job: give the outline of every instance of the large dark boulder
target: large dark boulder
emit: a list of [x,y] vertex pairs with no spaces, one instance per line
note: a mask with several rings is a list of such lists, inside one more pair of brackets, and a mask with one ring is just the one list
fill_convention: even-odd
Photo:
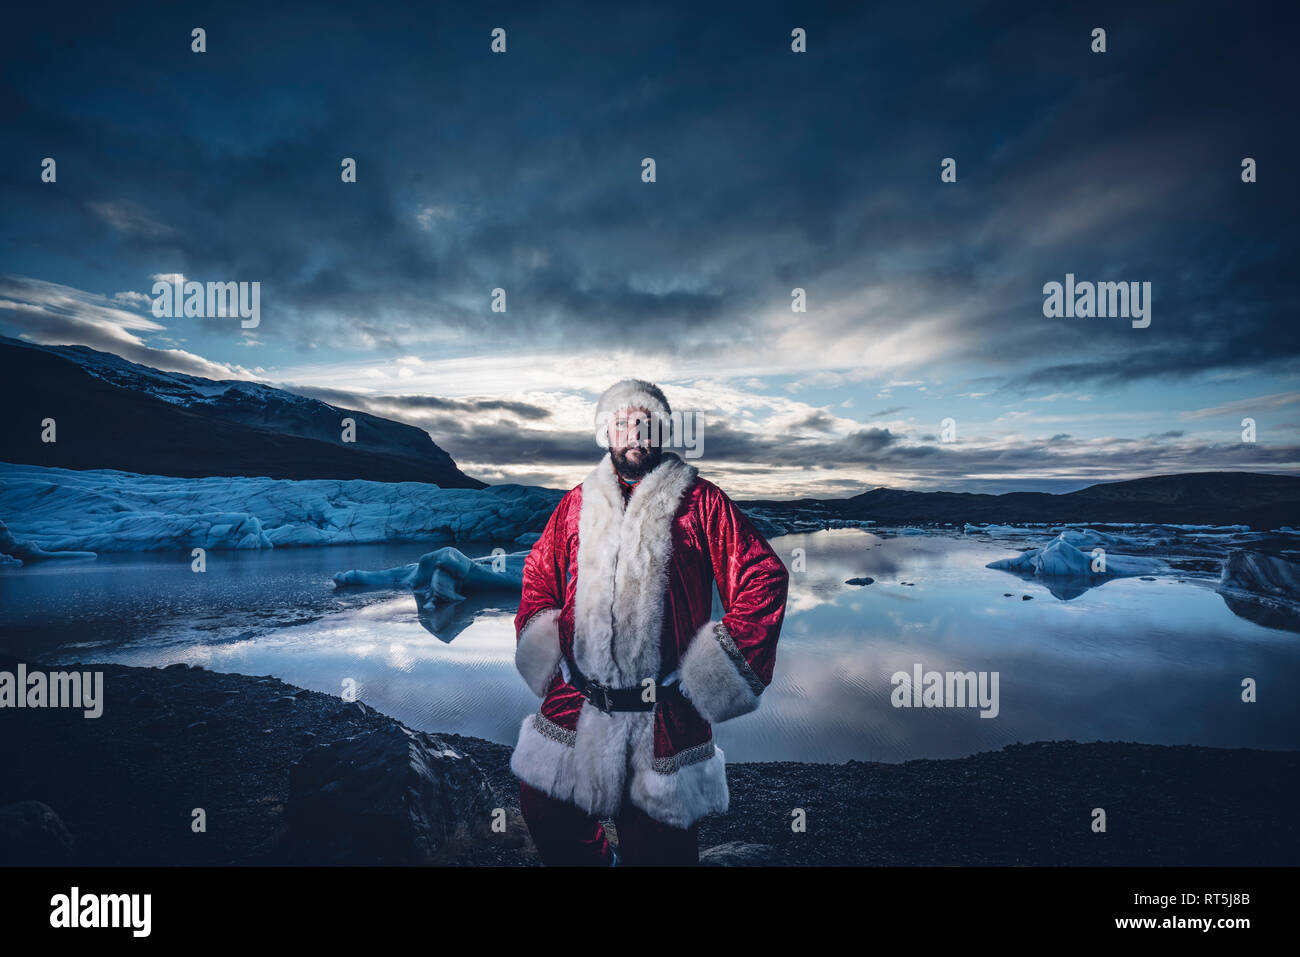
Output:
[[433,736],[396,725],[313,747],[290,768],[290,792],[286,808],[287,829],[279,851],[293,863],[348,864],[424,864],[454,861],[459,851],[490,836],[494,798],[483,772],[470,757]]

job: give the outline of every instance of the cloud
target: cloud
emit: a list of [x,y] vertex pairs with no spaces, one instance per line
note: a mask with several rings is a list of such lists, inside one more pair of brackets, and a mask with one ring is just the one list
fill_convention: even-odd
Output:
[[793,429],[797,431],[804,430],[826,432],[833,429],[836,419],[822,410],[815,410],[804,417],[793,425]]
[[129,201],[91,201],[86,204],[91,212],[101,220],[119,232],[136,235],[150,239],[159,239],[175,235],[176,231],[172,228],[155,220],[142,206]]
[[1293,391],[1242,399],[1216,406],[1181,413],[1180,418],[1195,420],[1223,416],[1248,416],[1257,415],[1263,412],[1287,408],[1300,402],[1300,392]]
[[[486,56],[478,12],[449,4],[437,14],[438,55],[430,56],[428,27],[399,5],[380,5],[359,22],[349,4],[321,2],[306,22],[296,7],[213,11],[209,32],[249,36],[197,70],[181,69],[124,15],[59,27],[59,43],[38,42],[40,70],[20,58],[3,68],[14,121],[5,130],[15,154],[91,156],[93,178],[63,162],[57,191],[0,182],[0,240],[18,256],[10,270],[63,283],[61,296],[0,294],[5,331],[44,341],[79,342],[192,374],[241,375],[244,358],[266,378],[344,393],[446,433],[461,455],[532,474],[582,461],[594,396],[622,374],[672,383],[674,406],[708,415],[723,469],[758,483],[837,483],[836,467],[868,480],[998,482],[1020,470],[1052,483],[1071,468],[1094,474],[1089,460],[997,430],[1068,430],[1072,449],[1114,424],[1154,438],[1152,465],[1250,460],[1250,453],[1164,432],[1169,421],[1286,410],[1300,357],[1292,284],[1300,203],[1283,176],[1241,184],[1231,143],[1264,156],[1292,156],[1297,136],[1283,82],[1290,33],[1245,17],[1208,24],[1207,9],[1125,8],[1125,33],[1143,58],[1088,57],[1103,69],[1063,70],[1078,47],[1050,16],[997,5],[933,16],[922,5],[808,11],[816,52],[796,57],[773,45],[773,10],[738,19],[687,5],[609,10],[596,19],[578,4],[504,6],[519,43],[506,58]],[[148,316],[143,291],[100,296],[72,288],[134,289],[143,275],[262,282],[264,318],[255,335],[209,336],[201,349]],[[1153,282],[1152,326],[1043,317],[1041,285],[1069,272],[1083,278]],[[963,426],[961,447],[937,444],[893,417],[905,412],[934,423],[940,394]],[[49,38],[52,28],[41,9],[14,10],[13,35]],[[1133,446],[1115,439],[1088,452],[1122,470]],[[157,30],[188,34],[184,10],[160,10]],[[835,416],[875,397],[888,409],[852,420]],[[1082,408],[1088,419],[1039,416],[1026,408]],[[938,159],[957,157],[959,182],[939,183]],[[358,182],[339,182],[340,155],[358,158]],[[639,180],[644,155],[658,160],[658,182]],[[1259,72],[1244,71],[1223,49],[1243,50]],[[437,123],[411,122],[428,113],[430,91],[438,91]],[[792,288],[807,291],[808,312],[791,312]],[[493,289],[507,291],[506,312],[491,310]],[[62,77],[59,98],[44,89],[49,75]]]
[[536,421],[547,419],[552,415],[551,410],[528,402],[500,399],[461,399],[422,395],[367,394],[319,387],[284,384],[282,387],[301,395],[337,405],[368,411],[383,409],[396,413],[418,414],[431,413],[473,416],[504,413],[521,419]]
[[[1042,51],[1043,23],[1000,12],[953,16],[938,36],[920,12],[842,12],[813,62],[871,64],[846,85],[835,71],[811,71],[794,85],[760,24],[726,25],[727,58],[700,56],[665,67],[664,51],[680,41],[674,13],[612,12],[598,28],[575,8],[513,10],[514,23],[538,44],[510,55],[550,107],[540,115],[512,70],[487,69],[471,45],[452,45],[436,58],[389,14],[358,27],[342,7],[323,4],[300,45],[286,45],[273,69],[242,47],[192,81],[144,58],[132,68],[168,79],[196,112],[184,134],[124,124],[138,108],[126,91],[114,110],[51,109],[40,136],[99,143],[105,181],[146,186],[58,211],[6,194],[57,276],[101,256],[58,241],[105,226],[112,232],[114,262],[147,274],[165,260],[184,272],[232,280],[262,279],[276,318],[259,333],[269,347],[368,352],[379,358],[443,349],[630,350],[668,362],[708,355],[717,374],[789,373],[788,390],[881,377],[925,386],[915,373],[981,369],[1015,390],[1078,382],[1135,382],[1197,370],[1276,367],[1300,355],[1296,333],[1269,336],[1295,242],[1268,238],[1295,205],[1266,210],[1228,239],[1187,224],[1189,191],[1203,204],[1225,196],[1232,183],[1206,188],[1198,156],[1249,131],[1266,108],[1256,87],[1245,97],[1216,54],[1222,35],[1160,40],[1168,13],[1133,10],[1127,28],[1151,40],[1142,64],[1119,61],[1065,89],[1024,83],[1025,64],[986,60],[986,46],[958,31],[995,38],[1000,47]],[[1151,336],[1097,336],[1097,326],[1042,318],[1041,284],[1066,272],[1152,280],[1157,290]],[[261,90],[240,121],[185,92],[201,83],[203,92]],[[339,142],[387,144],[361,157],[358,184],[336,183]],[[530,60],[551,36],[571,39],[571,70],[556,72]],[[432,88],[458,91],[441,102],[437,132],[409,124]],[[145,42],[114,20],[99,39],[129,55]],[[883,39],[928,28],[935,43],[906,55]],[[450,37],[478,27],[470,13],[445,10],[439,29]],[[935,157],[959,153],[960,182],[939,187]],[[257,19],[266,36],[298,23],[292,13],[264,10]],[[639,182],[643,143],[658,149],[659,182]],[[135,86],[111,70],[90,87],[130,91]],[[84,76],[79,60],[57,52],[50,68]],[[809,312],[790,313],[792,287],[808,290]],[[609,32],[626,39],[615,59],[598,40]],[[311,38],[337,53],[337,68],[326,69]],[[491,312],[490,289],[507,290],[507,312]],[[845,111],[867,109],[871,124],[844,124]],[[328,29],[346,24],[351,43],[338,47]],[[1241,227],[1247,214],[1238,204],[1219,208]],[[723,27],[707,16],[694,19],[703,36]],[[389,66],[382,76],[367,68],[379,57]],[[979,136],[996,116],[997,139]],[[1119,90],[1130,109],[1112,109]]]
[[451,220],[455,215],[454,210],[450,205],[441,205],[426,206],[417,213],[416,218],[421,227],[426,230],[432,229],[439,220]]
[[87,292],[59,284],[0,274],[0,320],[21,326],[23,339],[43,345],[77,344],[104,351],[159,369],[216,379],[254,378],[253,374],[241,366],[211,361],[193,353],[178,349],[157,349],[146,344],[140,334],[163,331],[167,328],[151,318],[120,306],[121,299]]

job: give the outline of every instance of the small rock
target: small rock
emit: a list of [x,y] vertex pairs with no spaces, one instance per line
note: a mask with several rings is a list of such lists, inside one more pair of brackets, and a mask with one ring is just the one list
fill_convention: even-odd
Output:
[[1031,595],[1021,595],[1022,601],[1026,601],[1033,600],[1033,596]]
[[734,841],[710,847],[701,852],[699,862],[701,866],[768,866],[779,863],[778,854],[775,848],[769,845]]
[[196,693],[195,698],[205,704],[211,706],[217,706],[225,704],[235,699],[240,693],[232,690],[212,689]]
[[161,737],[171,730],[174,724],[174,715],[166,713],[154,717],[144,722],[141,726],[142,733],[151,738]]

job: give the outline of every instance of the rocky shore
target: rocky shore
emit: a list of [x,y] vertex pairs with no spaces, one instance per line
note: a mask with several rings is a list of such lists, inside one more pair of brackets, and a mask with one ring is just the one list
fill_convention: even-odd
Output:
[[[531,865],[539,863],[519,813],[509,747],[473,738],[414,732],[363,704],[300,689],[273,678],[215,673],[178,664],[164,669],[81,665],[104,674],[104,714],[94,719],[73,708],[3,708],[0,717],[0,864],[249,864],[336,863]],[[1300,864],[1300,829],[1293,812],[1300,779],[1300,752],[1068,741],[1019,744],[959,759],[879,763],[741,763],[728,766],[731,811],[701,823],[702,860],[714,864],[839,865],[1225,865]],[[15,672],[17,660],[0,655],[0,671]],[[1098,807],[1105,812],[1105,832],[1093,831]],[[27,661],[28,671],[51,669]]]

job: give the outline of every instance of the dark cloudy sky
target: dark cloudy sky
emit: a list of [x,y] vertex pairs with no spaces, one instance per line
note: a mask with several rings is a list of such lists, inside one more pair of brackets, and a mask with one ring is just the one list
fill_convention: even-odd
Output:
[[[218,378],[253,377],[425,426],[468,472],[488,480],[573,485],[598,456],[589,427],[593,399],[617,376],[657,380],[676,407],[705,417],[703,470],[737,495],[846,494],[874,484],[951,489],[1071,488],[1101,480],[1201,469],[1300,470],[1300,333],[1297,328],[1295,4],[876,4],[234,3],[23,5],[10,9],[0,52],[3,168],[0,172],[0,333],[48,343],[82,343],[159,367]],[[155,319],[148,308],[153,277],[262,282],[261,326],[243,331],[236,319]],[[1080,278],[1152,283],[1151,323],[1043,317],[1043,283]],[[357,159],[358,182],[340,182],[341,158]],[[1241,183],[1242,157],[1258,161],[1258,183]],[[808,312],[791,312],[791,288],[807,289]],[[1107,53],[1090,52],[1092,28],[1107,29]],[[40,182],[42,158],[57,159],[57,183]],[[957,183],[940,183],[942,158],[957,160]],[[190,52],[194,26],[207,30],[207,53]],[[507,53],[490,52],[492,28],[506,29]],[[790,51],[793,28],[807,30],[807,54]],[[642,158],[657,160],[657,183],[641,182]],[[507,313],[490,311],[494,287],[507,290]],[[1257,443],[1240,441],[1244,417],[1257,421]],[[940,442],[942,419],[956,421],[956,442]]]

